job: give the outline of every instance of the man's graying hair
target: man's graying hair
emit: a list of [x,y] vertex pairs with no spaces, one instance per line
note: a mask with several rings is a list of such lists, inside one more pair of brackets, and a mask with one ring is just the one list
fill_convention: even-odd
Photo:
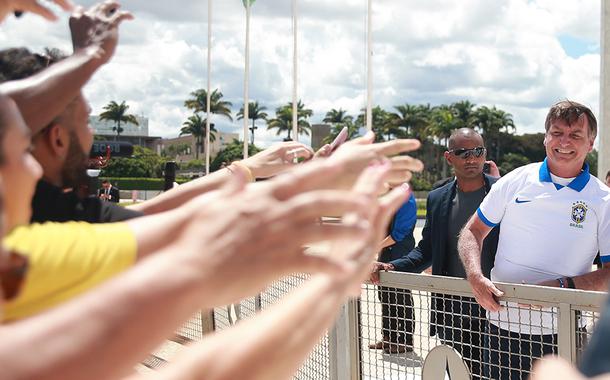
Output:
[[556,121],[562,121],[570,126],[578,122],[584,116],[587,118],[589,127],[589,133],[593,140],[595,139],[597,134],[597,121],[591,110],[587,107],[579,103],[568,100],[564,100],[555,104],[550,108],[545,121],[545,132],[548,132],[552,123]]

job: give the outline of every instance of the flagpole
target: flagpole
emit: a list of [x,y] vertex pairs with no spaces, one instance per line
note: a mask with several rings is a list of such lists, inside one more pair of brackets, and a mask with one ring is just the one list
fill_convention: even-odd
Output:
[[293,141],[298,141],[298,102],[297,98],[298,72],[297,47],[297,0],[292,0],[293,36],[293,82],[292,105],[292,131]]
[[211,39],[212,31],[211,25],[212,17],[212,0],[208,0],[208,28],[207,35],[208,39],[207,60],[207,83],[206,106],[206,126],[205,149],[205,155],[206,153],[205,162],[206,160],[205,168],[205,172],[207,176],[209,174],[210,158],[209,144],[210,142],[210,116],[211,88],[210,84],[211,80],[211,53],[212,37]]
[[245,0],[246,10],[246,31],[245,54],[245,63],[244,86],[244,103],[243,122],[244,120],[243,129],[244,140],[243,153],[243,157],[244,159],[248,158],[248,133],[249,111],[249,59],[250,61],[249,52],[249,40],[250,18],[250,11],[251,1],[249,0]]
[[373,104],[372,96],[373,82],[372,61],[372,57],[373,53],[372,48],[372,0],[368,0],[367,13],[367,97],[366,120],[366,126],[367,130],[372,131],[372,102]]

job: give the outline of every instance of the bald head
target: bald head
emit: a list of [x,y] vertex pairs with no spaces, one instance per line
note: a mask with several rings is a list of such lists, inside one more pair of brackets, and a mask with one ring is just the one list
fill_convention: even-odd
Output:
[[476,142],[479,146],[484,146],[483,138],[480,134],[473,129],[469,128],[461,128],[453,131],[449,138],[448,143],[448,149],[451,150],[456,149],[460,145],[460,141],[467,140]]

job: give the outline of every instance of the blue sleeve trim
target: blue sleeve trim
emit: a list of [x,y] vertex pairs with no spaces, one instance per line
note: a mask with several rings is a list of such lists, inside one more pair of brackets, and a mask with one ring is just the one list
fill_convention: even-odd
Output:
[[477,214],[481,221],[489,227],[493,228],[493,227],[497,226],[497,223],[494,223],[488,220],[484,215],[480,209],[479,207],[477,210]]
[[610,262],[610,255],[602,256],[600,254],[600,261],[605,264],[606,263]]

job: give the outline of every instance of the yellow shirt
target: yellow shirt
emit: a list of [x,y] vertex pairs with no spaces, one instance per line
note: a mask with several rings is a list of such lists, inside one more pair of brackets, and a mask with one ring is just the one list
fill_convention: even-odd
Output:
[[137,244],[133,232],[126,223],[92,224],[81,222],[35,224],[17,228],[3,240],[7,248],[17,251],[29,257],[29,267],[23,287],[17,298],[4,305],[4,321],[20,319],[34,315],[76,296],[96,286],[133,265],[137,254]]

